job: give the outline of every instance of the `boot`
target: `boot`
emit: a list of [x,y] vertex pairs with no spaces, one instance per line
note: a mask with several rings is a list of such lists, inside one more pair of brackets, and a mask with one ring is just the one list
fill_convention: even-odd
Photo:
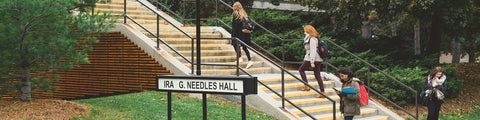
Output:
[[[319,98],[326,98],[326,97],[320,94],[315,97]],[[325,95],[325,92],[323,92],[321,93]]]
[[305,84],[303,88],[301,88],[301,91],[310,91],[310,87],[309,87],[306,85]]

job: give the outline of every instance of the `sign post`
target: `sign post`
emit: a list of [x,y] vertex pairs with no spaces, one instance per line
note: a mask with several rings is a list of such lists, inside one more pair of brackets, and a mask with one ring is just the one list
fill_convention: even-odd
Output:
[[[246,105],[245,96],[249,94],[257,94],[257,77],[229,76],[173,76],[170,75],[166,76],[156,76],[157,82],[157,90],[162,91],[166,91],[168,92],[167,96],[168,118],[170,120],[172,119],[171,110],[171,92],[179,92],[200,93],[204,94],[209,93],[232,94],[233,95],[241,95],[242,101],[241,99],[242,109],[242,120],[246,120]],[[204,115],[204,119],[206,119],[206,111],[202,114]],[[203,97],[204,100],[207,97]],[[202,106],[206,108],[206,105]]]

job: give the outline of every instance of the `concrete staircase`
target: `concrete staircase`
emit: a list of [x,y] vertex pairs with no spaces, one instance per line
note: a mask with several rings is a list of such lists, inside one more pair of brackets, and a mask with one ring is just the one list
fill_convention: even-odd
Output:
[[[293,77],[286,77],[284,81],[285,98],[293,102],[297,106],[301,108],[316,119],[323,120],[333,120],[332,107],[333,103],[326,98],[318,98],[314,97],[319,94],[313,90],[307,91],[301,91],[300,88],[303,87],[303,83],[299,82]],[[333,75],[334,74],[322,72],[323,82],[325,89],[325,93],[332,99],[336,101],[336,119],[342,119],[343,117],[339,110],[339,99],[340,99],[332,88],[340,89],[341,84],[338,78]],[[389,116],[380,114],[382,112],[375,106],[371,104],[369,106],[361,107],[361,115],[355,116],[355,119],[366,120],[389,120]],[[281,92],[281,78],[273,76],[274,77],[270,77],[262,78],[260,81],[264,83],[268,86],[275,91],[279,93]],[[291,113],[291,114],[295,115],[297,119],[307,120],[311,118],[301,111],[290,104],[285,103],[285,109]],[[282,101],[279,96],[268,90],[264,85],[259,88],[264,91],[274,99],[278,102]],[[313,87],[318,90],[319,88],[317,83],[313,75],[306,76],[309,84]],[[371,103],[374,101],[369,101]]]
[[[229,65],[231,66],[222,66],[202,65],[202,75],[232,75],[236,73],[236,57],[233,48],[230,44],[230,35],[224,35],[218,27],[206,26],[201,26],[201,63],[214,64]],[[190,61],[196,62],[196,56],[192,59],[192,41],[195,50],[195,43],[196,29],[195,27],[179,26],[181,30],[182,30],[188,34],[184,34],[171,25],[166,22],[162,19],[159,26],[159,35],[162,40],[167,43],[186,58]],[[133,18],[150,31],[156,33],[157,27],[157,19],[155,14],[141,5],[141,4],[134,0],[127,0],[127,14]],[[123,0],[112,0],[112,3],[101,4],[97,4],[96,11],[110,12],[114,15],[119,15],[123,14]],[[274,72],[271,68],[255,57],[255,55],[252,55],[254,66],[245,70],[251,74],[269,73]],[[190,68],[192,64],[189,63],[183,58],[167,47],[163,43],[159,46],[168,51],[186,66]],[[157,39],[137,25],[135,25],[129,19],[126,23],[130,24],[156,42]],[[245,54],[241,55],[245,62],[239,62],[239,66],[244,68],[247,63],[247,58]],[[123,22],[123,17],[119,17],[116,21]]]
[[[213,26],[201,26],[201,59],[202,63],[229,65],[233,66],[218,66],[202,65],[202,75],[235,75],[236,56],[232,47],[229,43],[230,34],[221,28]],[[171,24],[167,24],[163,19],[160,22],[160,38],[174,48],[170,49],[166,45],[162,44],[159,46],[168,53],[172,55],[174,59],[181,62],[183,64],[176,64],[173,66],[182,66],[190,68],[191,64],[174,52],[173,49],[181,54],[191,61],[197,61],[195,59],[191,60],[192,48],[192,42],[197,43],[191,38],[195,36],[195,27],[184,26],[175,21]],[[314,98],[318,94],[312,90],[308,92],[298,90],[303,84],[291,76],[286,76],[285,81],[285,97],[301,108],[316,119],[328,120],[333,119],[332,109],[332,103],[325,98]],[[282,114],[277,119],[298,119],[305,120],[312,119],[290,104],[285,104],[285,109],[269,112],[272,109],[278,109],[281,102],[281,98],[265,87],[259,84],[259,95],[261,99],[255,99],[263,102],[254,103],[249,104],[258,107],[260,103],[268,103],[272,107],[268,108],[263,107],[258,109],[270,114]],[[281,94],[281,76],[277,70],[278,68],[272,67],[270,63],[252,52],[254,64],[252,68],[246,69],[248,73],[258,77],[260,81]],[[132,17],[143,26],[145,26],[149,31],[156,32],[156,16],[135,0],[127,0],[127,15]],[[395,114],[370,100],[370,105],[362,108],[362,112],[360,116],[355,116],[355,119],[372,120],[393,120],[402,119]],[[324,82],[326,92],[331,99],[335,100],[338,105],[339,98],[332,88],[340,86],[339,80],[332,74],[322,72],[322,76],[325,77]],[[112,3],[97,4],[96,11],[105,11],[110,12],[115,15],[119,15],[123,14],[123,0],[112,0]],[[151,35],[141,28],[134,24],[129,19],[126,23],[133,27],[140,32],[149,37],[148,41],[152,41],[156,42],[156,38]],[[310,86],[318,89],[318,85],[313,76],[313,73],[307,73]],[[337,120],[343,118],[339,111],[339,106],[335,107]],[[186,35],[172,26],[176,26],[188,34]],[[247,62],[240,62],[240,67],[245,67]],[[241,56],[246,61],[246,55]],[[119,22],[123,22],[123,19],[118,19]],[[163,12],[159,11],[163,15],[167,16]],[[171,22],[174,19],[168,18]],[[255,100],[250,101],[255,102]]]

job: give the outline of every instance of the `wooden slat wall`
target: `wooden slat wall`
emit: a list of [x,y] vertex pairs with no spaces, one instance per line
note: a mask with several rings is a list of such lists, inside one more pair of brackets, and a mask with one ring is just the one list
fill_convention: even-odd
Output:
[[[122,94],[147,90],[152,90],[156,89],[156,84],[155,75],[170,75],[172,73],[156,61],[132,42],[119,32],[113,32],[99,37],[100,42],[92,46],[94,50],[88,53],[90,62],[89,64],[80,64],[79,67],[67,72],[60,72],[61,79],[53,85],[59,88],[52,96],[40,91],[34,91],[33,95],[35,99],[49,98],[68,99],[79,99]],[[17,95],[4,95],[3,98],[10,98]]]

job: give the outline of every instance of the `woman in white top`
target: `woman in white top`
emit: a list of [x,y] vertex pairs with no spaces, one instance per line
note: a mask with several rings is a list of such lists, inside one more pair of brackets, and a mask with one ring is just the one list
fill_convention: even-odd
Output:
[[[446,89],[445,83],[446,79],[445,73],[443,69],[440,67],[435,67],[435,68],[431,70],[425,82],[425,90],[427,89],[434,90],[438,89],[440,91],[444,93]],[[430,98],[428,101],[427,105],[428,109],[428,113],[427,120],[438,120],[439,116],[439,112],[443,101],[440,99],[436,97],[436,93],[434,92],[433,91]]]
[[[321,62],[323,62],[323,60],[317,52],[317,46],[319,34],[312,25],[306,25],[305,24],[304,29],[305,36],[303,44],[306,51],[303,64],[299,67],[299,72],[301,76],[302,80],[308,83],[308,81],[306,77],[305,70],[310,67],[312,67],[314,72],[314,75],[316,79],[319,86],[321,92],[324,93],[324,86],[323,81],[320,74],[321,68]],[[304,91],[308,91],[311,89],[306,85],[300,90]],[[315,97],[321,98],[325,97],[322,95],[318,95]]]

